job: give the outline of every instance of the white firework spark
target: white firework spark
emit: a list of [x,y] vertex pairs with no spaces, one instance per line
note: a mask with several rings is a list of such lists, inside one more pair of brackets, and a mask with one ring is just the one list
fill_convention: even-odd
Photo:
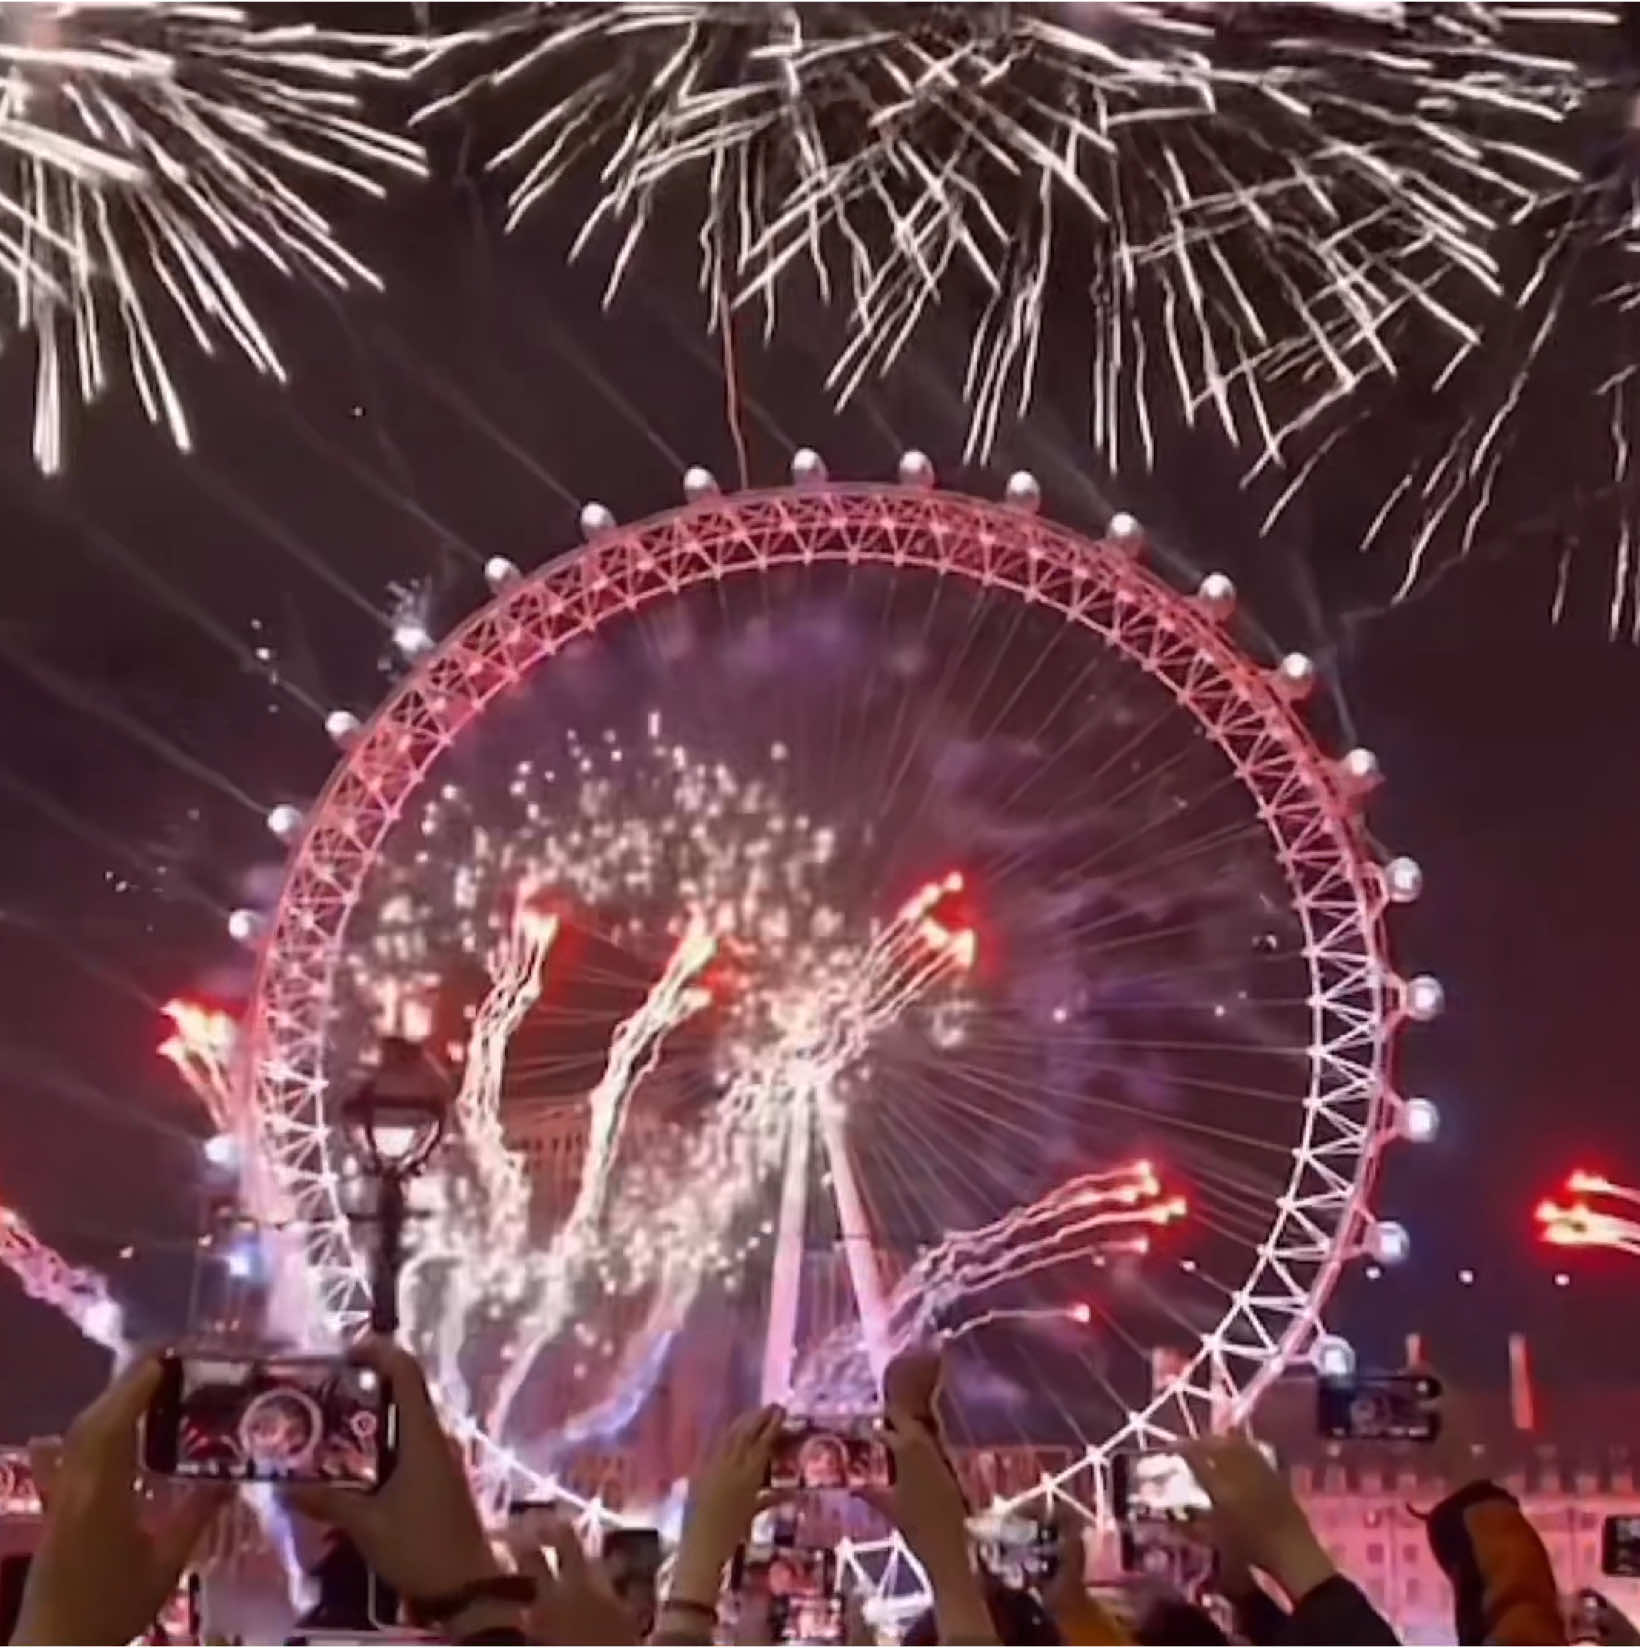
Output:
[[[1406,597],[1450,562],[1503,543],[1534,539],[1552,544],[1558,561],[1551,616],[1563,615],[1574,560],[1603,556],[1609,567],[1606,627],[1611,637],[1640,641],[1640,472],[1635,468],[1634,431],[1640,428],[1640,103],[1631,90],[1592,88],[1590,119],[1604,134],[1590,176],[1534,202],[1506,236],[1503,301],[1476,336],[1460,341],[1431,383],[1413,426],[1414,442],[1364,534],[1362,546],[1398,554],[1404,569],[1396,598]],[[1264,520],[1268,531],[1313,476],[1337,456],[1353,464],[1356,442],[1385,422],[1380,405],[1350,403],[1328,388],[1279,436],[1270,455],[1293,448],[1305,454],[1287,478]],[[1557,484],[1544,488],[1541,477],[1554,470]]]
[[167,322],[174,321],[207,354],[225,339],[265,374],[284,380],[278,349],[231,267],[240,256],[337,288],[381,282],[338,238],[308,190],[332,185],[380,196],[382,174],[423,175],[420,145],[369,120],[359,95],[367,81],[398,76],[391,60],[403,41],[305,24],[266,26],[247,7],[134,0],[119,4],[0,4],[0,273],[12,286],[15,327],[33,335],[38,356],[32,451],[43,470],[61,468],[68,403],[95,400],[111,379],[114,351],[123,351],[144,410],[185,451],[191,444],[190,422],[166,355]]
[[[1460,341],[1473,334],[1459,307],[1464,293],[1497,294],[1489,241],[1498,223],[1571,174],[1554,153],[1557,126],[1578,100],[1579,64],[1538,47],[1544,9],[1483,4],[968,6],[534,4],[431,43],[426,61],[467,77],[424,109],[427,116],[491,89],[521,113],[519,133],[490,162],[515,173],[510,220],[516,223],[576,168],[597,166],[603,194],[574,245],[615,226],[612,293],[669,189],[692,184],[700,201],[702,276],[714,321],[755,299],[773,326],[777,291],[805,270],[824,298],[841,286],[849,333],[831,377],[842,398],[891,364],[943,297],[971,297],[980,305],[966,375],[971,453],[988,450],[1008,404],[1027,405],[1044,337],[1050,277],[1086,288],[1091,309],[1095,440],[1114,463],[1135,439],[1147,462],[1155,449],[1145,390],[1165,386],[1189,418],[1208,408],[1233,436],[1269,442],[1282,421],[1265,401],[1271,375],[1324,399],[1389,363],[1386,329],[1408,314],[1423,314]],[[1615,8],[1556,8],[1562,29],[1605,30]]]

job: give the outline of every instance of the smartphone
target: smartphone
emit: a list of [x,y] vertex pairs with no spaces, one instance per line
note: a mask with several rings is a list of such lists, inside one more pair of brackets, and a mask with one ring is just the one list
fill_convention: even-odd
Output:
[[143,1461],[149,1472],[180,1478],[228,1482],[317,1483],[370,1491],[390,1472],[396,1439],[396,1413],[388,1387],[374,1369],[344,1359],[263,1355],[247,1357],[210,1352],[165,1356],[162,1377],[143,1422]]
[[1441,1433],[1441,1416],[1437,1404],[1443,1391],[1439,1380],[1428,1374],[1407,1373],[1362,1374],[1346,1379],[1322,1379],[1317,1385],[1317,1422],[1319,1435],[1329,1439],[1371,1442],[1434,1442]]
[[662,1564],[663,1548],[659,1530],[651,1527],[620,1527],[608,1529],[603,1535],[601,1559],[604,1572],[617,1596],[623,1596],[628,1589],[652,1589]]
[[888,1486],[893,1479],[891,1454],[874,1418],[821,1424],[809,1419],[796,1418],[787,1420],[771,1449],[765,1485],[772,1488],[810,1492],[842,1492],[865,1486]]
[[647,1638],[653,1625],[658,1596],[658,1578],[664,1554],[660,1531],[652,1527],[621,1527],[606,1530],[602,1539],[600,1567],[611,1590],[638,1623],[640,1636]]
[[28,1450],[24,1448],[0,1448],[0,1517],[15,1516],[39,1516],[42,1511],[42,1502],[35,1480]]
[[762,1611],[769,1641],[776,1643],[834,1643],[843,1641],[843,1609],[837,1587],[836,1553],[828,1548],[805,1548],[783,1545],[745,1557],[736,1576],[740,1611]]
[[1640,1514],[1623,1514],[1604,1517],[1602,1528],[1602,1573],[1609,1577],[1640,1578]]
[[1112,1512],[1118,1528],[1120,1558],[1123,1571],[1170,1585],[1190,1597],[1212,1578],[1217,1563],[1213,1550],[1193,1534],[1192,1526],[1212,1505],[1183,1455],[1162,1451],[1138,1454],[1118,1453],[1111,1461]]
[[1049,1583],[1056,1575],[1058,1560],[1058,1538],[1054,1525],[1019,1517],[1006,1517],[997,1521],[977,1543],[983,1564],[996,1576],[1014,1585],[1035,1586]]

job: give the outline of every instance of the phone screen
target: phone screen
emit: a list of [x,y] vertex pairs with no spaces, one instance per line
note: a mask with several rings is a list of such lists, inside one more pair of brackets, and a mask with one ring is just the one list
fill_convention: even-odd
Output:
[[651,1585],[658,1574],[662,1561],[662,1543],[659,1531],[654,1528],[612,1528],[605,1532],[602,1542],[602,1563],[605,1573],[618,1597],[626,1587]]
[[1169,1451],[1143,1454],[1117,1454],[1112,1461],[1112,1502],[1119,1533],[1122,1568],[1127,1573],[1143,1575],[1191,1596],[1214,1575],[1215,1559],[1212,1549],[1196,1536],[1192,1526],[1210,1507],[1210,1501],[1184,1456]]
[[1211,1509],[1211,1503],[1186,1459],[1178,1453],[1158,1452],[1126,1456],[1125,1493],[1125,1521],[1175,1521],[1205,1514]]
[[980,1556],[986,1567],[1001,1580],[1014,1585],[1040,1585],[1052,1580],[1057,1569],[1058,1543],[1056,1531],[1051,1524],[1018,1517],[1009,1517],[997,1521],[979,1542]]
[[1607,1515],[1602,1524],[1602,1572],[1609,1577],[1640,1578],[1640,1514]]
[[1394,1373],[1390,1374],[1365,1374],[1349,1380],[1322,1379],[1317,1386],[1318,1431],[1325,1438],[1356,1441],[1434,1442],[1440,1434],[1441,1416],[1436,1404],[1442,1393],[1439,1381],[1426,1374]]
[[318,1483],[373,1489],[382,1481],[391,1458],[395,1417],[389,1394],[374,1369],[338,1359],[291,1357],[240,1358],[207,1354],[167,1357],[162,1381],[144,1423],[144,1458],[149,1470],[181,1478],[237,1482]]
[[872,1419],[829,1426],[806,1420],[788,1421],[771,1449],[766,1485],[773,1488],[815,1492],[846,1491],[865,1486],[887,1486],[892,1480],[891,1456]]
[[36,1516],[41,1513],[42,1505],[27,1449],[0,1449],[0,1516]]
[[842,1641],[843,1609],[837,1590],[835,1553],[829,1549],[781,1545],[744,1556],[734,1575],[737,1615],[754,1634],[741,1633],[740,1640],[782,1643],[830,1643]]

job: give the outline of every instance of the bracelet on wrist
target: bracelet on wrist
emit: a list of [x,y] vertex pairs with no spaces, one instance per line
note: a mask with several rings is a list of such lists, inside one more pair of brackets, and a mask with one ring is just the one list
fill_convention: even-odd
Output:
[[669,1596],[662,1605],[662,1611],[674,1611],[692,1614],[715,1621],[718,1611],[717,1606],[690,1597]]

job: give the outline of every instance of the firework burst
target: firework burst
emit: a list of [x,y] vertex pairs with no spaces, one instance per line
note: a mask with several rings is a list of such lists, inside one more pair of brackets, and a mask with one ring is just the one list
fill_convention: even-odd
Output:
[[[1426,381],[1414,383],[1411,416],[1389,419],[1379,395],[1345,398],[1310,367],[1310,381],[1321,391],[1279,437],[1260,468],[1272,467],[1275,452],[1305,454],[1287,473],[1264,525],[1269,529],[1313,475],[1342,455],[1349,464],[1369,428],[1392,440],[1403,431],[1410,443],[1363,536],[1362,546],[1398,555],[1402,563],[1399,600],[1453,561],[1509,543],[1537,541],[1552,546],[1556,564],[1552,614],[1562,616],[1575,559],[1600,557],[1607,567],[1606,626],[1610,635],[1640,641],[1640,482],[1633,449],[1640,411],[1640,103],[1632,89],[1591,75],[1577,125],[1585,156],[1581,172],[1564,186],[1548,190],[1510,223],[1499,241],[1503,300],[1476,314],[1473,330],[1445,353],[1425,336],[1399,354],[1438,362]],[[1541,483],[1546,472],[1568,479],[1547,490]]]
[[[1092,329],[1095,440],[1113,462],[1133,443],[1148,462],[1155,442],[1145,394],[1163,390],[1191,417],[1208,411],[1234,436],[1272,439],[1271,373],[1325,400],[1388,362],[1385,328],[1411,311],[1462,340],[1474,335],[1456,306],[1465,291],[1497,292],[1488,243],[1497,224],[1567,172],[1547,151],[1579,83],[1575,64],[1534,47],[1541,12],[1492,5],[1243,7],[1189,5],[748,7],[671,3],[528,6],[434,43],[427,57],[469,76],[423,111],[429,115],[493,86],[527,111],[518,134],[490,163],[513,173],[512,223],[594,155],[603,192],[575,247],[614,227],[613,292],[668,190],[692,184],[700,201],[701,273],[713,316],[756,300],[773,326],[777,293],[805,270],[827,299],[841,289],[849,331],[830,378],[841,398],[892,365],[931,310],[950,295],[976,306],[966,378],[972,453],[989,449],[1006,406],[1028,404],[1044,334],[1050,284],[1083,264]],[[1575,27],[1603,25],[1605,11],[1566,12]],[[1322,370],[1294,373],[1295,356]]]
[[0,5],[0,272],[13,288],[15,326],[34,335],[37,357],[33,451],[41,468],[55,472],[63,462],[63,425],[70,402],[96,400],[112,378],[114,352],[122,348],[144,410],[184,450],[192,444],[189,420],[165,352],[169,320],[208,354],[224,339],[267,375],[285,377],[278,351],[231,266],[241,256],[338,288],[378,278],[342,244],[308,191],[333,185],[379,196],[383,173],[422,174],[420,145],[369,122],[358,97],[366,81],[392,76],[392,39],[303,25],[264,27],[245,10],[225,5],[139,3],[114,5]]
[[1564,1190],[1572,1200],[1562,1203],[1546,1198],[1534,1211],[1541,1239],[1550,1246],[1604,1248],[1640,1256],[1640,1191],[1615,1183],[1599,1175],[1579,1170],[1569,1175]]

